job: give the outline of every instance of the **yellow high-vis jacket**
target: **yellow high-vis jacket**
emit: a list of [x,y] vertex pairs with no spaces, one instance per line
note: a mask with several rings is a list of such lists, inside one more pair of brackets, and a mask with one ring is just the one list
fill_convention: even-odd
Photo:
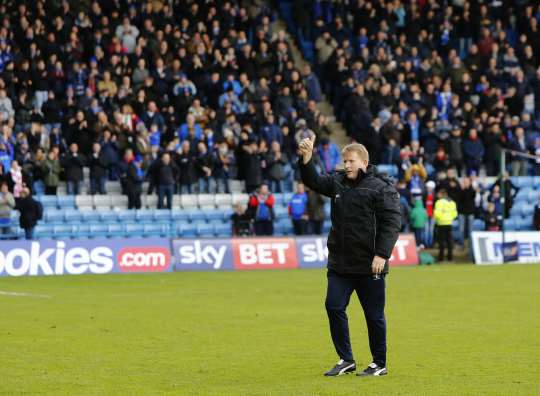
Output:
[[436,201],[434,211],[434,217],[436,225],[440,226],[444,226],[451,225],[453,221],[458,216],[456,204],[453,200],[445,199],[440,199]]

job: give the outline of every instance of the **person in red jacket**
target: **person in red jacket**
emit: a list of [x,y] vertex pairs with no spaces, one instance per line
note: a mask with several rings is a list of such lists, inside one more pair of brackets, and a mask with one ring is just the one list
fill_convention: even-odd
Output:
[[255,193],[250,197],[248,206],[251,216],[254,221],[255,234],[258,236],[269,236],[273,235],[273,228],[274,212],[273,208],[275,201],[274,197],[266,184],[261,184]]
[[435,182],[430,180],[426,184],[426,189],[424,203],[428,216],[428,220],[426,224],[425,233],[425,247],[433,247],[434,231],[434,227],[435,223],[434,221],[433,214],[434,206],[436,198],[435,191],[436,186]]

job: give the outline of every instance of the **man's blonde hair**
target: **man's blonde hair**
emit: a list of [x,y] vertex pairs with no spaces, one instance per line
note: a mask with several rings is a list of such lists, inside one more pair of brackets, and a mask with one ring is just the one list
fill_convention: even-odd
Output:
[[368,151],[364,145],[357,143],[353,143],[345,146],[342,150],[342,155],[349,152],[356,152],[359,157],[361,160],[365,160],[369,162],[369,155]]

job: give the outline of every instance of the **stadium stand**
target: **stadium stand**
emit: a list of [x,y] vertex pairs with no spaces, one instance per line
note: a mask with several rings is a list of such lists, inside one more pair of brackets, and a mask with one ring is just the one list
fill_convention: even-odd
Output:
[[[88,9],[80,3],[39,1],[2,3],[0,38],[0,176],[17,200],[24,183],[44,206],[44,215],[35,230],[37,238],[74,238],[134,236],[231,236],[230,217],[236,204],[246,204],[250,193],[264,181],[275,195],[275,234],[292,234],[287,206],[298,178],[296,145],[300,139],[316,134],[319,143],[315,160],[321,172],[334,172],[340,155],[317,104],[328,99],[351,140],[365,144],[379,170],[395,178],[402,197],[403,231],[409,231],[409,212],[416,196],[426,198],[428,181],[450,190],[450,197],[457,201],[461,217],[455,226],[456,235],[485,228],[483,217],[488,202],[494,202],[503,216],[493,178],[499,172],[501,148],[540,155],[540,45],[536,26],[540,9],[533,1],[514,3],[461,1],[441,6],[440,2],[361,1],[355,2],[306,1],[242,2],[185,1],[130,3],[95,0]],[[531,217],[540,192],[540,162],[507,155],[508,170],[511,174],[504,227],[509,230],[532,229]],[[293,62],[291,37],[311,66],[301,68]],[[2,238],[22,237],[15,212]],[[169,190],[173,192],[172,209],[158,209]],[[277,16],[284,19],[288,32],[273,28]],[[467,231],[463,225],[468,215],[475,218]],[[473,199],[471,214],[466,203]],[[171,163],[162,158],[168,152]]]

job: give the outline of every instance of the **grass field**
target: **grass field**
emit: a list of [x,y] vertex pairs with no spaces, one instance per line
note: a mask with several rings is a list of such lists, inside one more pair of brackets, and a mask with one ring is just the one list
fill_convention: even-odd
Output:
[[[329,336],[324,308],[325,274],[322,270],[210,273],[0,278],[0,395],[11,395],[363,395],[540,395],[540,265],[516,265],[482,267],[467,265],[395,268],[388,279],[389,377],[361,378],[352,375],[336,378],[324,378],[321,374],[337,361]],[[358,301],[354,298],[349,310],[352,339],[356,359],[362,367],[370,362],[365,326]],[[29,294],[12,296],[6,292]]]

